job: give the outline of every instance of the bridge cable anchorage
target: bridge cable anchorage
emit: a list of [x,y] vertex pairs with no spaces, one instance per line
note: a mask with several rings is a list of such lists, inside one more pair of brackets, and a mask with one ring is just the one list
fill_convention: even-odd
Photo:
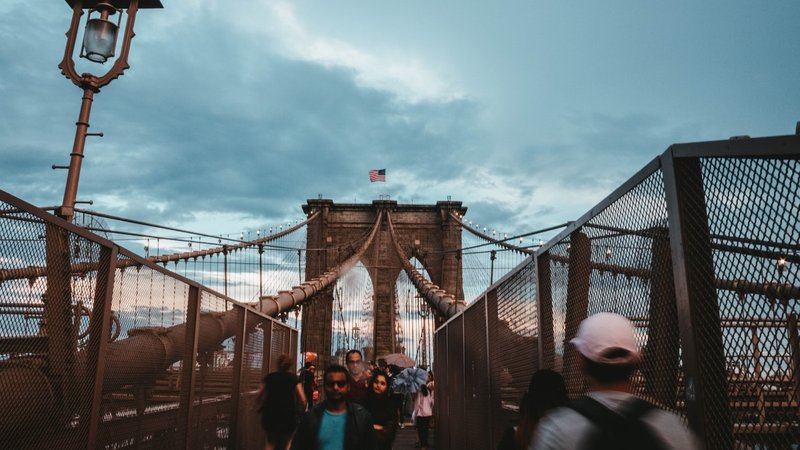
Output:
[[[355,253],[342,263],[323,273],[319,276],[311,280],[306,281],[299,286],[295,286],[291,291],[280,291],[276,297],[274,295],[276,308],[273,308],[269,305],[262,305],[260,312],[266,315],[275,316],[279,310],[287,310],[292,307],[301,305],[316,293],[328,287],[354,266],[355,266],[372,243],[381,225],[383,217],[383,212],[377,216],[376,221],[365,242],[357,249]],[[249,305],[259,310],[260,306],[256,303]]]
[[398,242],[391,218],[391,214],[387,211],[387,220],[388,226],[394,247],[406,273],[419,292],[423,294],[425,300],[446,317],[449,318],[464,310],[464,301],[457,301],[455,297],[423,277],[411,264],[407,256]]

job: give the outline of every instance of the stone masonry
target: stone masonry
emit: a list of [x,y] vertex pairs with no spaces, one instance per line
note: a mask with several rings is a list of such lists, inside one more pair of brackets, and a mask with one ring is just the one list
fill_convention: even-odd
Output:
[[[369,204],[336,204],[330,199],[312,199],[302,207],[306,214],[319,210],[322,216],[308,225],[307,246],[306,279],[311,279],[343,261],[357,249],[375,222],[380,211],[385,210],[390,213],[399,244],[409,258],[416,257],[423,265],[434,283],[461,301],[463,297],[460,256],[457,251],[461,246],[461,228],[459,223],[450,216],[450,212],[466,214],[466,208],[458,201],[441,201],[433,205],[398,205],[396,201],[376,200]],[[388,222],[384,220],[378,233],[361,261],[368,271],[374,290],[374,342],[376,358],[396,351],[394,339],[395,320],[394,309],[396,281],[402,270],[401,263],[393,247]],[[323,367],[331,362],[332,288],[319,293],[303,307],[302,338],[302,351],[313,351],[320,355],[319,365]]]

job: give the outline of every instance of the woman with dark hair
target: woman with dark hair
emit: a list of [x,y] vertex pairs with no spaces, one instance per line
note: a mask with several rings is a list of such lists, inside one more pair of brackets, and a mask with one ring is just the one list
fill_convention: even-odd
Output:
[[396,435],[397,427],[397,411],[396,406],[392,399],[389,387],[389,379],[386,372],[375,370],[369,382],[369,388],[364,406],[372,416],[373,420],[377,445],[377,449],[382,450],[390,450]]
[[305,406],[306,401],[302,386],[293,370],[294,358],[288,354],[281,354],[278,359],[278,371],[270,373],[263,378],[259,391],[259,396],[261,403],[259,410],[261,414],[262,426],[266,433],[266,450],[278,449],[282,450],[288,448],[296,426],[296,399]]
[[306,408],[308,410],[313,408],[315,399],[314,394],[317,390],[315,378],[315,367],[312,362],[306,362],[303,368],[300,372],[299,377],[300,383],[302,384],[307,403]]
[[564,379],[559,373],[551,370],[544,369],[534,373],[530,380],[527,392],[521,397],[519,409],[519,418],[516,426],[508,428],[503,435],[498,445],[498,450],[526,450],[533,440],[534,432],[540,420],[546,413],[555,408],[566,405],[568,400]]

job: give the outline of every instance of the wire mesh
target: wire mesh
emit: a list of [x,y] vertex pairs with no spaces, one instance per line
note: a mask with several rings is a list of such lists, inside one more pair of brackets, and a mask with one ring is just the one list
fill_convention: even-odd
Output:
[[292,340],[291,329],[287,327],[279,325],[278,323],[274,323],[272,328],[270,356],[270,371],[277,370],[278,359],[282,353],[292,353],[293,349],[291,348]]
[[[524,386],[509,367],[510,360],[542,361],[544,365],[562,372],[572,398],[587,391],[575,349],[569,344],[581,321],[591,314],[608,310],[630,318],[644,359],[631,378],[634,393],[688,419],[708,448],[796,448],[800,443],[800,421],[797,413],[800,388],[800,339],[798,333],[800,258],[800,166],[796,139],[791,140],[792,152],[782,147],[757,149],[753,142],[746,142],[749,154],[728,143],[691,144],[676,157],[671,149],[643,170],[566,233],[537,252],[538,274],[532,262],[518,267],[486,293],[490,367],[489,385],[493,408],[483,412],[471,408],[467,422],[490,421],[494,440],[506,426]],[[470,307],[461,315],[468,325],[466,340],[467,383],[465,392],[444,391],[457,397],[443,400],[446,411],[439,411],[441,439],[449,439],[456,424],[451,406],[476,395],[470,388],[470,360],[479,358],[475,313]],[[459,377],[461,368],[453,363],[460,348],[441,344],[459,342],[454,318],[435,333],[439,378]],[[532,338],[512,346],[504,336]],[[784,158],[758,156],[759,152],[787,154]],[[517,371],[529,376],[536,364]],[[547,303],[536,309],[536,296]],[[714,157],[702,156],[707,145]],[[541,313],[543,330],[535,326]],[[537,280],[545,285],[537,292]],[[448,440],[446,448],[457,448]]]
[[465,428],[465,442],[469,442],[473,448],[496,448],[491,442],[491,428],[485,426],[485,412],[490,410],[490,383],[488,369],[488,358],[485,302],[485,298],[479,298],[464,313],[464,340],[465,350],[464,354],[465,380]]
[[701,161],[713,260],[719,319],[722,325],[722,337],[734,436],[739,443],[770,448],[782,447],[798,437],[798,345],[797,316],[800,311],[800,265],[800,227],[797,222],[800,215],[800,164],[797,160],[708,158]]
[[149,266],[142,266],[128,256],[119,254],[115,271],[111,312],[111,340],[107,346],[102,409],[104,419],[100,426],[100,442],[106,447],[147,445],[152,446],[169,446],[175,443],[174,431],[179,414],[181,351],[169,343],[176,337],[181,343],[184,339],[188,291],[188,285]]
[[41,445],[55,438],[67,446],[78,446],[87,440],[93,383],[81,382],[87,359],[86,346],[90,339],[89,324],[93,309],[101,246],[81,236],[48,223],[40,218],[0,199],[0,264],[2,275],[0,282],[0,404],[4,405],[0,422],[0,440],[6,445],[23,447]]
[[[231,410],[231,399],[239,398],[233,387],[251,395],[264,369],[264,357],[275,347],[292,354],[297,345],[297,331],[251,312],[270,327],[251,328],[238,345],[235,340],[243,306],[210,292],[85,231],[66,224],[0,190],[0,348],[0,443],[16,448],[86,447],[121,448],[172,448],[188,441],[191,446],[227,448],[238,441],[240,448],[259,446],[260,428],[237,427],[237,440],[231,439],[231,424],[240,409]],[[197,364],[184,372],[186,349],[193,349],[193,336],[197,336]],[[201,291],[199,322],[189,317],[191,297]],[[268,342],[274,327],[279,343]],[[188,429],[181,425],[190,414],[193,419]]]
[[492,283],[497,281],[510,272],[529,255],[504,247],[480,236],[470,229],[468,224],[462,223],[462,250],[459,255],[462,263],[462,280],[464,292],[464,297],[467,303],[472,301],[487,289]]
[[270,320],[250,313],[246,317],[244,348],[242,350],[241,365],[239,366],[240,374],[239,399],[237,417],[237,447],[242,448],[253,447],[262,449],[264,436],[262,431],[260,422],[258,389],[265,370],[264,364],[265,356],[265,336],[264,327],[269,326]]
[[503,431],[514,422],[519,408],[519,400],[527,388],[530,377],[538,366],[538,320],[536,304],[536,285],[534,277],[534,262],[530,260],[519,267],[487,295],[488,307],[488,321],[490,325],[488,356],[492,367],[492,440],[497,443]]
[[[234,304],[217,295],[204,291],[201,296],[200,319],[198,330],[198,344],[197,365],[195,369],[195,402],[193,414],[193,436],[197,445],[203,447],[216,447],[225,445],[230,437],[231,403],[233,376],[234,338],[238,321],[238,311],[234,310]],[[219,344],[219,337],[223,338]]]

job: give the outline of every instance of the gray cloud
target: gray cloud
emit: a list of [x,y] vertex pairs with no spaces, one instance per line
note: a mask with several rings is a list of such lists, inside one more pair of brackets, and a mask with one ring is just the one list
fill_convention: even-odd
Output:
[[[571,16],[570,6],[549,6],[536,17],[548,17],[537,33],[558,33],[560,39],[534,42],[513,35],[529,26],[526,7],[494,24],[482,11],[460,8],[453,25],[432,16],[406,37],[407,29],[389,29],[378,6],[361,6],[361,24],[347,22],[343,5],[336,5],[338,20],[329,23],[327,4],[308,9],[303,5],[282,4],[285,9],[297,8],[297,28],[269,3],[255,5],[233,2],[231,7],[190,0],[182,4],[140,13],[128,72],[94,97],[91,131],[104,131],[107,137],[87,142],[79,199],[94,199],[97,210],[160,223],[192,223],[215,214],[228,216],[231,223],[211,224],[207,227],[236,227],[233,222],[273,224],[300,215],[299,205],[319,194],[338,202],[369,201],[385,191],[401,202],[432,203],[450,196],[470,207],[470,219],[509,234],[540,228],[576,218],[674,142],[723,138],[745,122],[770,134],[777,126],[788,130],[797,92],[787,85],[800,66],[793,60],[775,64],[795,42],[791,8],[765,33],[754,33],[741,51],[759,57],[759,67],[771,67],[761,83],[751,69],[732,82],[720,79],[716,89],[701,89],[710,79],[697,80],[696,73],[740,75],[724,64],[706,57],[693,43],[749,18],[744,10],[729,11],[725,21],[690,30],[693,39],[680,42],[663,27],[661,13],[641,11],[625,19],[659,33],[631,36],[608,27],[609,20],[592,20],[577,35],[559,19]],[[67,164],[81,92],[58,72],[70,13],[63,3],[35,9],[22,0],[6,0],[0,7],[0,147],[2,188],[36,205],[59,204],[66,174],[49,170],[50,164]],[[387,168],[389,184],[369,185],[365,173],[374,168]],[[472,36],[456,24],[479,23],[489,32]],[[739,55],[739,49],[714,47],[717,54]],[[653,61],[650,48],[671,50]],[[397,13],[415,15],[415,6],[408,3]],[[593,71],[586,71],[583,57],[592,57]],[[759,21],[776,12],[758,12]],[[636,43],[625,52],[617,44]],[[768,53],[778,43],[782,55]],[[457,41],[463,48],[446,49]],[[436,12],[448,11],[446,1]]]

